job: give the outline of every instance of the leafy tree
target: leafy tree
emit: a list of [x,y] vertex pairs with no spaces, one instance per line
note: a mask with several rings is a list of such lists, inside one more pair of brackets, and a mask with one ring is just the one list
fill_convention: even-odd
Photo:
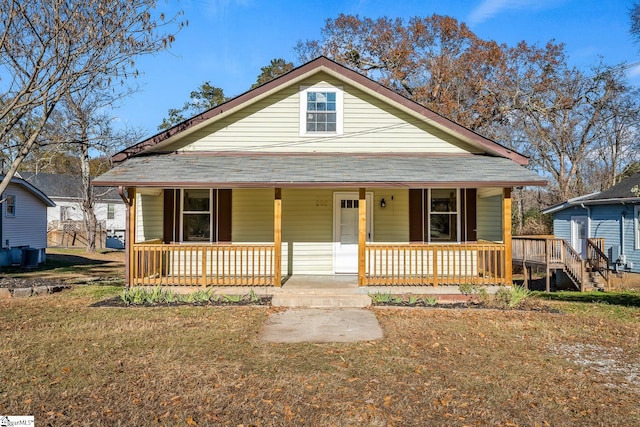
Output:
[[[134,60],[139,56],[164,50],[173,42],[175,33],[183,24],[177,21],[178,15],[167,19],[162,13],[156,12],[156,0],[113,1],[109,0],[28,1],[8,0],[0,3],[0,76],[0,142],[2,149],[12,151],[11,162],[0,185],[0,194],[5,190],[11,178],[37,142],[62,99],[90,87],[110,87],[113,91],[122,82],[136,75]],[[17,129],[23,129],[27,132],[16,139]],[[167,28],[169,33],[161,34]]]
[[272,59],[269,65],[261,68],[261,73],[258,77],[256,82],[250,87],[253,89],[278,77],[290,71],[294,68],[294,64],[292,62],[288,62],[281,58]]
[[[198,89],[190,93],[190,100],[186,102],[180,109],[174,108],[168,110],[168,115],[158,127],[158,130],[165,130],[186,120],[191,117],[215,107],[227,101],[229,98],[224,95],[223,89],[214,86],[208,81],[201,84]],[[261,72],[256,81],[250,88],[253,89],[293,69],[294,64],[283,59],[279,58],[277,59],[272,59],[269,65],[261,68]]]
[[207,80],[197,90],[190,92],[190,101],[185,102],[182,108],[178,109],[169,109],[168,113],[168,117],[164,118],[162,123],[158,126],[158,130],[168,129],[177,124],[180,123],[193,116],[215,107],[223,103],[228,99],[224,94],[223,89],[211,85]]
[[[322,32],[322,41],[299,42],[295,48],[301,60],[305,61],[321,54],[327,56],[360,72],[403,95],[475,131],[485,131],[493,123],[502,121],[508,113],[502,106],[502,76],[506,75],[507,67],[506,61],[508,53],[505,47],[493,41],[482,40],[465,25],[450,17],[435,14],[427,18],[413,17],[406,23],[401,19],[379,18],[375,20],[348,15],[341,15],[337,18],[327,20]],[[534,50],[530,45],[526,48]]]

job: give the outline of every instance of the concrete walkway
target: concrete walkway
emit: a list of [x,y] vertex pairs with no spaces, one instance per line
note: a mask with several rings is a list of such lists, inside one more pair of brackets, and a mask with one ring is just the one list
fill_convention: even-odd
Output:
[[283,343],[292,343],[309,342],[313,343],[330,342],[352,342],[377,340],[383,337],[382,330],[373,312],[365,309],[350,308],[330,309],[321,309],[308,308],[304,309],[290,309],[286,311],[272,314],[265,324],[261,334],[261,339],[268,342]]

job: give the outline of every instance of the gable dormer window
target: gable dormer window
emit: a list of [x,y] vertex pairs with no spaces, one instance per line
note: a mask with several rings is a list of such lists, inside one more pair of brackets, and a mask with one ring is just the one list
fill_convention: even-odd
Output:
[[343,97],[341,88],[335,87],[324,87],[315,86],[313,87],[301,88],[300,95],[300,134],[303,136],[333,136],[342,134],[343,115],[342,106]]

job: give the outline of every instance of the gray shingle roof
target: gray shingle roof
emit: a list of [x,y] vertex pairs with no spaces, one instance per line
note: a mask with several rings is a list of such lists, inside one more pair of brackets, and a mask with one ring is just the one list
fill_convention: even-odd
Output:
[[600,205],[626,203],[635,204],[640,203],[640,198],[630,190],[636,185],[640,187],[640,172],[603,191],[596,193],[580,196],[546,208],[542,212],[546,214],[554,213],[573,206],[590,205]]
[[[81,198],[81,177],[76,175],[65,174],[21,172],[18,173],[20,177],[38,188],[50,198],[71,199],[77,199]],[[100,200],[108,200],[121,201],[116,188],[102,188],[94,191]]]
[[503,186],[546,185],[546,181],[538,175],[506,158],[479,155],[369,154],[302,154],[194,153],[184,153],[162,154],[130,158],[94,180],[94,185],[115,186],[193,187],[198,186],[237,187],[352,186],[366,185],[370,187],[397,186],[409,187],[446,185],[469,186]]
[[637,197],[630,189],[636,185],[640,187],[640,173],[638,173],[601,192],[587,197],[583,201],[607,200],[612,199],[627,199]]

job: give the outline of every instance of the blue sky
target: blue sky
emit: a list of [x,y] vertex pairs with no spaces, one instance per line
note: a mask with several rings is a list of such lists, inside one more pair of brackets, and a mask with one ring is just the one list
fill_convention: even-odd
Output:
[[[521,40],[542,45],[551,39],[565,43],[570,63],[586,71],[601,58],[609,65],[640,62],[640,44],[635,44],[629,34],[629,10],[632,0],[419,0],[415,1],[355,0],[184,0],[178,3],[168,0],[169,4],[159,1],[159,9],[170,15],[181,8],[190,24],[178,34],[170,51],[139,59],[136,64],[141,74],[137,81],[141,90],[125,100],[114,113],[120,123],[144,129],[148,136],[155,134],[168,109],[182,106],[189,97],[189,93],[205,81],[223,89],[227,97],[244,93],[256,80],[261,68],[276,57],[298,63],[293,48],[298,40],[318,39],[326,18],[335,18],[341,13],[373,18],[384,16],[395,18],[425,17],[434,13],[451,16],[468,24],[479,37],[513,45]],[[630,82],[640,85],[640,67],[629,69]]]

